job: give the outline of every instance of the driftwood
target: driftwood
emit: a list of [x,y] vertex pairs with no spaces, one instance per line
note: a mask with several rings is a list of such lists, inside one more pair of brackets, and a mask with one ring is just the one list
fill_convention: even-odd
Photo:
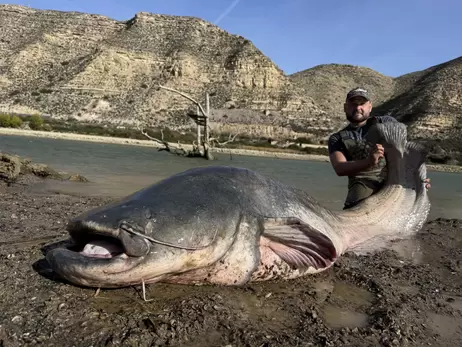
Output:
[[206,106],[205,111],[201,104],[190,96],[178,90],[159,85],[160,88],[179,94],[195,104],[197,108],[197,113],[195,114],[191,113],[187,115],[195,122],[197,129],[197,139],[192,144],[192,150],[187,150],[178,143],[178,145],[174,145],[168,142],[163,139],[163,132],[161,131],[162,138],[158,139],[151,136],[144,130],[140,129],[141,133],[150,140],[154,141],[164,146],[158,150],[160,151],[164,150],[173,154],[188,157],[201,157],[209,160],[213,160],[215,159],[211,152],[214,145],[222,146],[233,141],[238,134],[230,135],[228,140],[222,143],[218,141],[218,138],[210,138],[210,131],[209,121],[210,111],[210,95],[206,92]]
[[224,142],[219,142],[217,138],[209,138],[209,142],[213,144],[217,144],[219,146],[223,146],[231,142],[233,142],[238,135],[238,133],[233,135],[231,134],[229,134],[228,140]]
[[179,143],[175,145],[168,142],[163,139],[164,137],[162,129],[161,132],[161,139],[158,139],[149,135],[144,129],[139,129],[144,136],[153,141],[164,146],[158,149],[160,151],[166,151],[173,154],[180,156],[191,157],[203,157],[199,150],[198,146],[193,142],[193,150],[188,150],[182,147]]

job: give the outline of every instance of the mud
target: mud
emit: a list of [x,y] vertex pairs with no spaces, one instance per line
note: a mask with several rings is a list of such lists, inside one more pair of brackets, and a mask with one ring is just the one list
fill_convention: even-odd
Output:
[[107,202],[110,198],[57,194],[31,189],[29,185],[38,179],[0,186],[0,346],[266,346],[462,346],[462,221],[438,219],[428,222],[416,239],[400,242],[388,250],[371,255],[346,255],[331,269],[323,273],[295,280],[251,284],[241,288],[155,284],[147,286],[148,303],[143,301],[140,287],[99,291],[65,284],[50,271],[44,258],[44,252],[56,242],[65,242],[67,235],[64,227],[69,217]]

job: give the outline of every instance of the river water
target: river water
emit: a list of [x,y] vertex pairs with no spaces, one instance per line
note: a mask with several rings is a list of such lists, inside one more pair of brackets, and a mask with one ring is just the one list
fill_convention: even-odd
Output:
[[[193,167],[219,165],[242,167],[251,169],[307,191],[323,205],[333,209],[341,209],[346,192],[347,177],[336,177],[329,163],[312,161],[218,154],[218,160],[212,162],[197,158],[181,158],[165,152],[160,152],[155,148],[137,146],[99,143],[8,135],[0,136],[0,151],[27,157],[36,162],[45,163],[58,170],[82,174],[90,180],[90,184],[48,182],[46,189],[57,190],[68,193],[124,196],[171,175]],[[432,181],[432,188],[429,193],[432,204],[430,220],[438,217],[451,218],[462,218],[462,174],[429,171],[428,175]]]

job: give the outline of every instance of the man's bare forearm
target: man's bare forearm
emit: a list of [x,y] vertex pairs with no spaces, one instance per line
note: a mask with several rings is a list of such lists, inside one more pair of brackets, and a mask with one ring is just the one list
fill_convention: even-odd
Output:
[[334,166],[335,173],[339,176],[352,176],[368,168],[372,165],[371,160],[372,159],[367,158],[365,159],[353,161],[348,161],[336,163]]

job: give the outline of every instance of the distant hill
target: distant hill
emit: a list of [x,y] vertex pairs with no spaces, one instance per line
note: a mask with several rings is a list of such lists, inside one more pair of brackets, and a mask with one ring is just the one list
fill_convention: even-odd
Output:
[[325,64],[295,73],[289,76],[292,82],[305,90],[306,95],[310,97],[326,111],[329,116],[340,120],[345,121],[343,106],[347,92],[357,86],[361,86],[367,89],[373,97],[373,101],[374,105],[379,105],[390,98],[394,94],[395,82],[393,78],[383,75],[371,69],[357,66],[338,64]]
[[320,65],[288,76],[246,38],[231,34],[199,18],[161,15],[142,12],[125,21],[117,21],[104,16],[82,13],[39,10],[21,6],[0,5],[0,97],[0,111],[30,114],[39,113],[62,119],[72,118],[80,122],[134,126],[142,123],[152,127],[167,127],[177,130],[189,130],[193,126],[185,113],[195,108],[191,102],[171,92],[157,89],[159,83],[185,92],[203,102],[206,91],[211,93],[212,127],[216,132],[238,132],[250,136],[283,139],[303,137],[316,142],[322,141],[345,124],[343,105],[346,92],[355,86],[363,86],[373,92],[374,113],[391,115],[408,124],[412,137],[432,142],[439,146],[438,151],[461,150],[459,136],[453,141],[453,134],[461,134],[462,96],[462,58],[457,59],[397,78],[391,78],[365,67],[335,64]]
[[296,73],[290,76],[292,81],[305,90],[306,94],[322,107],[332,117],[336,117],[340,120],[344,120],[343,105],[347,91],[355,86],[363,86],[372,93],[374,106],[373,114],[380,115],[390,115],[407,124],[410,138],[428,143],[433,152],[441,153],[442,159],[452,152],[462,152],[462,57],[434,66],[422,71],[418,71],[395,78],[388,77],[368,68],[336,64],[322,65]]
[[[248,40],[236,35],[232,35],[212,24],[197,18],[138,13],[130,20],[118,21],[102,16],[82,13],[38,10],[20,6],[0,5],[0,75],[0,101],[5,109],[25,113],[37,112],[49,114],[54,117],[72,117],[78,120],[133,125],[144,121],[153,126],[166,126],[174,128],[187,128],[192,122],[183,114],[190,108],[196,109],[188,100],[157,87],[159,83],[185,92],[202,101],[207,91],[216,95],[211,98],[212,107],[218,109],[215,121],[233,131],[256,133],[264,129],[267,136],[297,136],[292,127],[302,132],[314,126],[307,121],[308,116],[316,118],[324,114],[323,110],[290,81],[280,69]],[[245,109],[246,117],[239,116],[236,121],[236,109]],[[220,111],[233,110],[229,115]]]
[[396,78],[396,88],[394,96],[377,108],[377,112],[388,114],[409,125],[410,136],[416,139],[429,141],[441,146],[448,150],[462,151],[462,57],[458,58],[422,71],[413,73]]

